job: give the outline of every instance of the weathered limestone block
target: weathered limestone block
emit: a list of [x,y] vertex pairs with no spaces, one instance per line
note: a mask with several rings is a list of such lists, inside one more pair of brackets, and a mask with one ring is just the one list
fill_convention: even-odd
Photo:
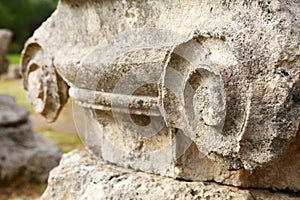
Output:
[[52,121],[56,118],[67,97],[67,84],[70,88],[69,94],[82,109],[76,112],[85,116],[85,138],[87,146],[100,158],[117,165],[180,179],[200,181],[212,181],[235,186],[265,188],[300,191],[299,159],[293,159],[299,152],[299,138],[300,104],[300,2],[289,0],[285,1],[271,0],[242,1],[228,0],[217,1],[203,0],[180,1],[163,0],[131,1],[61,0],[57,9],[49,19],[42,25],[26,43],[22,58],[22,72],[24,76],[24,86],[36,111]]
[[8,71],[9,63],[9,62],[6,57],[6,51],[9,44],[11,40],[12,36],[12,32],[8,30],[4,29],[0,29],[0,75],[6,73]]
[[149,199],[188,200],[204,199],[223,200],[263,200],[267,199],[278,200],[293,200],[300,199],[300,196],[253,189],[248,190],[227,186],[223,186],[213,183],[190,182],[175,180],[168,178],[148,174],[118,167],[106,164],[95,157],[86,151],[74,151],[64,155],[58,167],[51,171],[48,186],[45,192],[41,198],[43,200],[54,199],[58,200],[67,199],[75,200],[80,199],[139,199],[147,200]]
[[6,95],[0,95],[0,181],[8,181],[20,175],[26,175],[32,180],[40,182],[44,182],[47,180],[50,170],[57,165],[61,157],[61,153],[58,147],[50,141],[43,138],[32,131],[32,126],[31,121],[28,119],[29,111],[16,104],[13,97]]

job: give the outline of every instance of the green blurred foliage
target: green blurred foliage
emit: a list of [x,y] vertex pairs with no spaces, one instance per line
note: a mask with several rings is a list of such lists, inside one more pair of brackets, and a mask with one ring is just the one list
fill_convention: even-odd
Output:
[[9,63],[15,65],[13,66],[17,66],[20,62],[20,54],[8,54],[7,57],[9,61]]
[[11,53],[20,53],[27,38],[31,36],[36,28],[40,26],[40,24],[48,18],[55,9],[57,4],[57,0],[0,0],[0,28],[6,28],[12,30],[14,34],[12,43],[9,47],[8,52]]

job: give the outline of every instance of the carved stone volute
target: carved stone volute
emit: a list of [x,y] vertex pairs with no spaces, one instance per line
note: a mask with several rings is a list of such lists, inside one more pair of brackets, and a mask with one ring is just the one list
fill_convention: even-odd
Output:
[[[140,166],[139,162],[146,160],[149,165],[156,161],[149,154],[170,142],[179,145],[184,143],[182,137],[176,139],[177,135],[184,135],[187,145],[183,149],[167,155],[171,163],[179,158],[193,143],[201,155],[217,162],[229,169],[244,169],[251,170],[267,166],[278,160],[295,137],[299,126],[299,87],[300,82],[299,67],[299,3],[273,1],[269,3],[262,1],[192,1],[188,3],[180,1],[172,1],[171,10],[169,1],[146,1],[139,5],[133,1],[68,1],[62,0],[54,14],[40,27],[26,44],[22,59],[22,70],[24,77],[24,86],[31,102],[36,110],[51,121],[55,119],[67,98],[67,88],[65,81],[70,87],[70,94],[76,103],[85,109],[87,118],[95,123],[87,134],[87,144],[100,158],[121,165],[128,160],[131,168],[153,171],[151,167]],[[156,130],[157,141],[153,138],[145,137],[146,126],[150,132]],[[118,147],[126,148],[120,153]],[[114,156],[109,153],[117,151]]]

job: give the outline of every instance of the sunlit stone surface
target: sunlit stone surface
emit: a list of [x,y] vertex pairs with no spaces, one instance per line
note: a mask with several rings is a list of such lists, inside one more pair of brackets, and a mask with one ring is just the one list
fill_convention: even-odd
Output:
[[27,42],[23,51],[22,70],[24,77],[24,86],[35,110],[51,121],[56,119],[69,94],[73,99],[78,108],[74,114],[85,118],[76,122],[85,125],[85,130],[81,132],[88,148],[100,159],[122,167],[179,179],[199,181],[211,181],[234,186],[300,191],[298,135],[300,106],[300,70],[299,27],[300,3],[296,1],[196,1],[163,1],[151,0],[139,2],[133,1],[88,1],[62,0],[54,13],[34,34]]

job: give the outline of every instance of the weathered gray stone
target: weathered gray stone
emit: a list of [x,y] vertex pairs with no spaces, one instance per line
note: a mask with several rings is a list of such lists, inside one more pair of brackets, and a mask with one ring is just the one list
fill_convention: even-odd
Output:
[[54,67],[53,63],[53,59],[36,43],[27,42],[29,43],[25,47],[25,53],[22,54],[22,67],[21,71],[25,76],[23,80],[24,86],[25,89],[31,91],[27,93],[27,98],[32,105],[35,111],[45,117],[49,122],[53,122],[57,117],[63,106],[67,101],[68,95],[67,91],[68,87],[62,79],[57,73]]
[[61,155],[60,149],[52,142],[33,132],[31,122],[28,118],[29,111],[16,104],[13,97],[6,95],[0,95],[0,181],[9,181],[17,176],[24,175],[35,181],[42,182],[46,182],[50,170],[57,165],[60,159]]
[[209,0],[199,1],[158,0],[134,1],[61,0],[56,11],[34,34],[26,44],[22,56],[22,72],[24,76],[24,86],[35,110],[50,120],[55,120],[67,97],[68,84],[70,88],[69,94],[82,109],[75,112],[85,119],[76,121],[85,125],[84,135],[87,146],[101,159],[125,167],[179,179],[202,181],[211,181],[234,186],[267,188],[300,191],[299,159],[293,159],[293,155],[298,155],[300,111],[300,31],[300,2],[291,0],[284,1],[272,0],[240,1],[232,0],[213,1]]
[[[56,117],[66,96],[65,91],[54,85],[62,83],[55,69],[71,87],[75,98],[82,88],[87,95],[77,99],[81,105],[102,110],[115,110],[112,104],[131,105],[133,114],[146,114],[147,107],[128,102],[113,102],[121,100],[116,95],[126,94],[137,86],[137,82],[146,84],[148,79],[155,86],[143,88],[135,95],[143,101],[148,102],[143,96],[152,96],[154,101],[149,107],[158,107],[161,118],[156,119],[165,123],[168,130],[172,127],[182,130],[194,142],[200,151],[230,169],[246,168],[251,169],[267,165],[280,157],[296,134],[299,124],[299,103],[297,96],[299,92],[299,11],[299,3],[294,1],[281,2],[274,0],[269,2],[261,1],[242,2],[234,1],[191,1],[187,2],[177,1],[149,1],[137,4],[131,1],[100,2],[96,1],[62,1],[53,15],[34,35],[27,43],[23,55],[22,67],[25,78],[25,87],[36,110],[45,115],[49,114],[51,119]],[[51,73],[54,80],[48,85],[44,82]],[[123,81],[129,70],[136,74]],[[173,79],[174,71],[181,75]],[[120,130],[120,137],[127,134]],[[118,92],[114,97],[108,94]],[[127,132],[135,132],[134,127]],[[107,126],[115,126],[111,123]]]
[[74,200],[81,199],[143,199],[143,200],[150,199],[171,199],[182,200],[199,199],[242,200],[251,200],[266,199],[279,200],[300,199],[300,196],[292,195],[281,193],[274,193],[269,191],[250,189],[243,189],[211,183],[195,182],[187,182],[148,174],[141,172],[136,172],[133,170],[121,168],[113,165],[106,164],[90,153],[86,151],[76,151],[64,154],[59,166],[52,170],[49,177],[48,186],[45,192],[41,198],[43,200],[53,199],[57,200],[70,199]]
[[24,122],[28,120],[29,111],[26,109],[16,104],[14,99],[12,96],[6,95],[1,95],[0,102],[0,126],[10,125],[17,124]]
[[11,40],[12,36],[12,32],[8,30],[4,29],[0,29],[0,75],[6,73],[8,71],[9,63],[9,62],[6,57],[6,51],[9,44]]

